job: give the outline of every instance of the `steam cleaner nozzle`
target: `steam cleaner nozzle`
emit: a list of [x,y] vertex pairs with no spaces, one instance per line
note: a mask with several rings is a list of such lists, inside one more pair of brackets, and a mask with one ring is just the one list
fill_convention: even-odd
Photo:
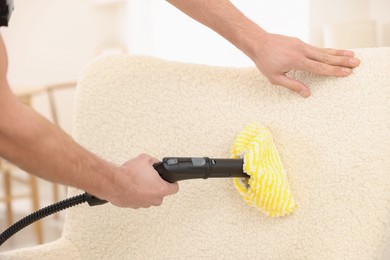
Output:
[[241,177],[248,178],[249,176],[243,172],[243,159],[210,158],[206,157],[165,157],[161,162],[154,165],[154,167],[163,179],[171,183],[184,180],[192,179],[223,178]]

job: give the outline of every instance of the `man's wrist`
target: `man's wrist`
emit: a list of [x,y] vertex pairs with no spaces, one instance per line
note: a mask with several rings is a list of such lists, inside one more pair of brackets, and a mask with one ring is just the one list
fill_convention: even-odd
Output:
[[89,163],[82,162],[83,165],[79,168],[84,168],[83,172],[79,173],[84,175],[83,180],[80,184],[80,188],[93,195],[101,199],[110,200],[109,196],[111,196],[116,190],[117,175],[121,168],[114,164],[104,160],[93,154],[91,154],[90,158],[88,159]]
[[236,46],[251,59],[254,60],[255,58],[262,49],[267,40],[267,36],[270,34],[264,30],[253,22],[250,22],[246,28],[237,35],[237,39],[238,39]]

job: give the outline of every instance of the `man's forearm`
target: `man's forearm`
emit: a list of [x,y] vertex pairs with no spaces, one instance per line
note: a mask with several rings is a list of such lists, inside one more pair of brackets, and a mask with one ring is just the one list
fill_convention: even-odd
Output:
[[47,180],[67,185],[71,185],[85,190],[98,196],[106,189],[111,188],[108,184],[114,182],[109,178],[115,178],[113,172],[117,167],[108,163],[89,152],[76,143],[63,131],[31,109],[20,102],[10,91],[8,87],[3,85],[0,89],[0,153],[3,157],[16,164],[25,170]]
[[249,19],[228,0],[166,0],[186,14],[201,23],[218,33],[238,48],[247,55],[251,57],[257,50],[260,40],[266,33],[263,29]]

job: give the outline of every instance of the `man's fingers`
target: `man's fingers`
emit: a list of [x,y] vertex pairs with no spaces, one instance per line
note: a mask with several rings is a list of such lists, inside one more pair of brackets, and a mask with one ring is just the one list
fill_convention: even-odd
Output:
[[343,56],[354,57],[354,52],[349,50],[343,50],[327,48],[320,48],[315,46],[309,45],[308,45],[311,50],[321,53],[326,53],[330,55],[339,56]]
[[311,93],[309,88],[306,85],[299,81],[288,77],[284,75],[280,75],[274,82],[276,84],[285,87],[291,90],[292,91],[297,93],[303,97],[307,98],[308,97],[309,97]]
[[347,67],[330,65],[320,62],[307,59],[303,65],[301,69],[312,72],[312,73],[325,76],[333,76],[342,77],[350,75],[352,73],[352,69]]
[[346,51],[331,49],[323,49],[315,47],[313,47],[308,50],[306,55],[309,59],[323,63],[328,65],[345,67],[349,68],[353,68],[359,65],[361,61],[357,58],[353,57],[354,53],[351,51]]
[[145,153],[140,153],[142,154],[139,154],[137,158],[138,158],[143,161],[149,164],[153,164],[152,165],[160,162],[160,160],[150,155]]
[[179,187],[178,183],[168,183],[166,194],[167,195],[171,195],[175,194],[179,191]]
[[352,69],[360,64],[360,60],[354,57],[354,53],[351,51],[338,50],[334,49],[319,48],[309,45],[308,46],[310,47],[306,49],[305,57],[300,63],[298,69],[302,70],[309,71],[316,74],[326,76],[333,76],[342,77],[350,75],[352,73]]

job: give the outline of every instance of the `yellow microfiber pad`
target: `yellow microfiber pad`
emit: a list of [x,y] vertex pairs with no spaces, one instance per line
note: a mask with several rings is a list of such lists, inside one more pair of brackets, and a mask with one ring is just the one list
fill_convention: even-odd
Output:
[[232,158],[244,158],[244,164],[243,168],[244,172],[250,176],[249,180],[237,178],[234,181],[236,187],[244,199],[248,204],[258,208],[269,216],[272,217],[286,216],[293,212],[296,208],[296,204],[289,187],[285,171],[283,167],[278,153],[269,130],[256,124],[251,124],[238,134],[231,150]]

